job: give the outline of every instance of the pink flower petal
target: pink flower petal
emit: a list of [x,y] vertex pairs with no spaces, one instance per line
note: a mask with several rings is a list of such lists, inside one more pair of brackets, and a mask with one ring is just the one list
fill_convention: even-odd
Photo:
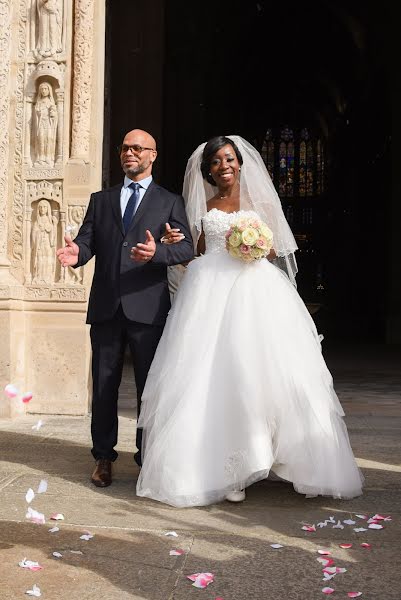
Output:
[[361,519],[366,520],[368,518],[367,515],[356,514],[355,516]]
[[329,595],[335,592],[336,591],[332,588],[328,587],[324,587],[322,590],[323,593],[327,595]]
[[351,543],[342,543],[344,544],[340,544],[339,547],[344,549],[348,549],[352,547],[354,545]]
[[64,515],[60,513],[55,513],[50,516],[51,521],[52,520],[64,520]]
[[375,514],[372,518],[374,520],[384,520],[389,517],[385,517],[379,514]]
[[317,561],[321,563],[323,566],[324,567],[328,567],[334,564],[334,560],[332,559],[321,558],[317,558]]
[[316,529],[315,525],[304,525],[303,527],[302,525],[302,530],[310,532],[316,532]]
[[362,548],[369,549],[371,548],[371,544],[367,543],[362,543],[360,544]]
[[11,384],[9,384],[5,386],[4,392],[9,398],[13,398],[17,396],[19,394],[19,390],[18,389],[15,385]]
[[323,569],[323,572],[332,575],[337,573],[337,569],[334,565],[333,567],[327,567]]
[[331,552],[327,550],[325,550],[319,549],[317,552],[322,555],[331,555]]
[[193,581],[193,586],[202,589],[206,588],[208,585],[214,581],[214,575],[211,573],[197,573],[190,575],[186,577],[192,581]]
[[347,594],[349,598],[354,598],[358,597],[362,595],[362,592],[348,592]]
[[174,550],[170,550],[169,555],[172,556],[179,556],[185,554],[185,551],[180,549],[172,549]]
[[31,401],[33,396],[32,392],[26,392],[22,397],[22,401],[23,403],[27,403]]

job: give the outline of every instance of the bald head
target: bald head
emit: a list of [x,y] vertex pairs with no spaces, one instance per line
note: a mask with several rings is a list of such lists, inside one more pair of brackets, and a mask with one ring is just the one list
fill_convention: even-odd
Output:
[[127,133],[124,139],[124,144],[126,139],[141,139],[141,142],[133,142],[145,147],[153,148],[156,151],[156,141],[152,135],[144,130],[138,129],[134,129]]
[[151,175],[153,163],[157,157],[156,142],[152,135],[145,131],[140,129],[134,129],[126,134],[123,141],[120,157],[122,167],[126,175],[134,181],[139,181]]

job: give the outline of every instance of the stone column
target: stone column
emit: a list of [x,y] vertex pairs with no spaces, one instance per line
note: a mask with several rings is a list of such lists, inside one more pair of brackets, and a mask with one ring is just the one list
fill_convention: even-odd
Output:
[[56,144],[55,167],[61,166],[63,158],[63,142],[64,130],[63,126],[64,112],[64,92],[60,90],[56,90],[57,105],[58,119],[58,124]]
[[11,0],[0,0],[0,38],[1,42],[0,47],[0,283],[7,283],[12,279],[9,272],[10,264],[7,254],[7,217],[9,158],[9,125],[10,103],[10,78],[11,44]]
[[75,7],[74,32],[74,54],[73,69],[74,73],[73,92],[72,121],[71,159],[80,159],[87,162],[89,154],[90,134],[92,86],[93,52],[94,20],[94,0],[76,0]]

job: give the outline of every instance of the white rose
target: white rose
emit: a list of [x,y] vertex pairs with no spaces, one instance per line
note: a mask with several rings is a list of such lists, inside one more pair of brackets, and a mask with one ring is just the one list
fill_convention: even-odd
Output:
[[253,246],[255,244],[259,237],[258,231],[251,227],[247,227],[242,233],[242,241],[245,245],[249,246]]

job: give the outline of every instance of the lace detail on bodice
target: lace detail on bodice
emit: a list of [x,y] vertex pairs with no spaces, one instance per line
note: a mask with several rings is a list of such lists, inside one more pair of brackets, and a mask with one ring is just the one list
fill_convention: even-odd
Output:
[[205,236],[206,254],[226,251],[226,244],[225,235],[229,228],[232,222],[242,217],[257,217],[256,213],[252,211],[243,211],[243,210],[230,213],[227,213],[216,208],[213,208],[204,216],[202,220]]

